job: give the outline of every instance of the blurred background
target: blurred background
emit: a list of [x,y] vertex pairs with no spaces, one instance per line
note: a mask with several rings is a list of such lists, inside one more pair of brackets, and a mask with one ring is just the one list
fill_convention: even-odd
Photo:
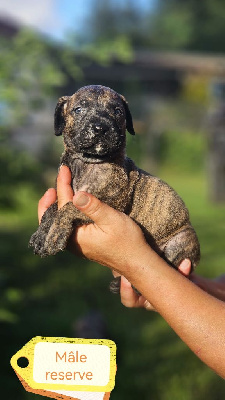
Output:
[[9,364],[11,356],[34,336],[97,337],[109,338],[115,341],[118,347],[116,386],[111,395],[112,399],[187,400],[220,400],[225,397],[224,381],[199,361],[168,326],[159,315],[143,310],[127,309],[120,304],[120,299],[107,291],[111,276],[110,271],[96,264],[75,257],[67,252],[45,259],[34,256],[28,246],[29,238],[37,227],[37,202],[47,188],[54,185],[60,155],[62,151],[62,139],[53,137],[53,114],[58,97],[71,94],[78,88],[87,84],[104,84],[125,95],[131,110],[137,135],[128,139],[128,154],[138,165],[165,180],[181,195],[190,210],[191,220],[200,239],[202,256],[198,273],[213,278],[225,272],[225,39],[225,4],[223,0],[138,0],[79,0],[75,1],[41,0],[34,2],[27,0],[0,0],[0,165],[1,169],[0,192],[0,248],[1,256],[0,279],[1,390],[2,398],[23,400],[40,398],[24,390]]

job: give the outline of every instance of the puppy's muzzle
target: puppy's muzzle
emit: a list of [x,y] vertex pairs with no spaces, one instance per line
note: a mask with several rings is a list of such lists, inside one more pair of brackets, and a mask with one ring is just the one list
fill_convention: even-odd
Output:
[[98,119],[86,121],[81,130],[78,131],[74,136],[74,143],[77,150],[82,153],[86,156],[90,155],[97,156],[105,156],[110,155],[117,152],[124,144],[125,140],[125,135],[120,128],[116,126],[115,122],[107,119],[102,120]]
[[81,132],[81,134],[79,138],[80,146],[86,148],[84,147],[89,147],[94,146],[97,144],[105,143],[110,142],[110,137],[114,136],[118,137],[118,133],[113,129],[105,122],[100,123],[100,122],[90,122],[84,126],[83,132]]

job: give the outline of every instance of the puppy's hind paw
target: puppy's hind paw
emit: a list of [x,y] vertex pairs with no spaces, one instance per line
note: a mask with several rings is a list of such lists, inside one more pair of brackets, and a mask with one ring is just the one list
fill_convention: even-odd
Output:
[[[120,294],[121,278],[120,276],[115,278],[110,282],[109,289],[113,294]],[[132,288],[137,295],[140,296],[141,294],[132,284]]]
[[121,278],[120,276],[115,278],[110,282],[109,289],[113,294],[119,294],[120,292]]

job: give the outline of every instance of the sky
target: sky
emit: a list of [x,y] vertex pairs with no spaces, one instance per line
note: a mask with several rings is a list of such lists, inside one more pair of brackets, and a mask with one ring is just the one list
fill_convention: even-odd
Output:
[[[68,32],[72,30],[77,33],[82,29],[83,23],[87,17],[93,0],[0,0],[0,17],[13,19],[20,24],[30,26],[52,37],[57,40],[63,40]],[[142,8],[147,8],[156,0],[138,0],[138,5]],[[113,0],[117,3],[125,3],[129,0]]]

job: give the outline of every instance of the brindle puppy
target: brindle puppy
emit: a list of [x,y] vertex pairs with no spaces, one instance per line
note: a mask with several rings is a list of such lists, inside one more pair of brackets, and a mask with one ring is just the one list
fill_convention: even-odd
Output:
[[[65,151],[62,156],[60,164],[66,165],[70,168],[72,175],[72,185],[74,192],[81,190],[90,192],[104,202],[116,209],[127,214],[140,225],[149,244],[176,269],[184,258],[190,258],[192,265],[192,270],[200,260],[200,248],[196,234],[190,223],[188,211],[183,202],[174,190],[161,180],[136,167],[133,161],[125,156],[126,136],[126,128],[130,134],[135,135],[133,127],[132,118],[125,98],[109,88],[97,85],[80,88],[72,97],[63,97],[59,99],[55,112],[55,134],[64,136]],[[38,229],[32,236],[29,244],[33,247],[34,253],[42,256],[53,255],[67,247],[68,240],[74,229],[81,225],[93,222],[80,212],[70,202],[58,211],[57,203],[53,204],[45,213]],[[116,283],[110,287],[116,293],[119,289],[119,280],[116,278]]]

